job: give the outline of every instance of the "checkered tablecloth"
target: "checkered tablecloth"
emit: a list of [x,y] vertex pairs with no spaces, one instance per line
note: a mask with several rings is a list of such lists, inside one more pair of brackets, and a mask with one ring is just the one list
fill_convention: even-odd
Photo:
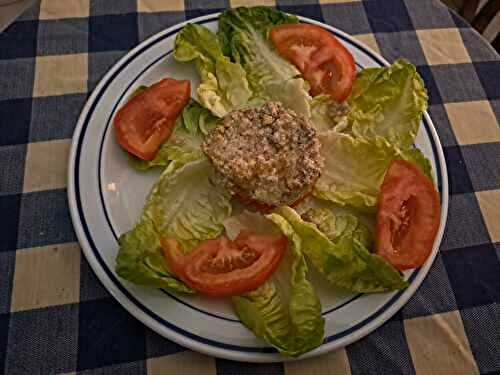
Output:
[[[434,0],[328,0],[274,1],[216,0],[212,1],[176,0],[42,0],[0,35],[0,370],[8,374],[96,373],[151,374],[288,374],[496,374],[500,373],[500,153],[500,59],[492,48],[462,20]],[[136,44],[158,31],[190,18],[235,6],[265,4],[331,24],[353,35],[390,60],[403,56],[413,62],[424,79],[430,96],[429,110],[443,144],[448,167],[451,189],[448,223],[439,254],[425,282],[404,308],[378,330],[356,343],[336,352],[314,359],[292,363],[259,365],[216,359],[191,352],[155,334],[126,312],[101,286],[82,255],[72,228],[66,195],[66,169],[70,140],[79,113],[87,97],[107,69]]]

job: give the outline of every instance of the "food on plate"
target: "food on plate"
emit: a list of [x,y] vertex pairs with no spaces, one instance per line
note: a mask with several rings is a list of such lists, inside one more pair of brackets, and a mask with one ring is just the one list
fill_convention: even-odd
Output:
[[190,82],[186,80],[178,80],[171,78],[165,78],[133,96],[118,112],[114,119],[115,132],[118,143],[127,151],[143,160],[152,160],[161,145],[171,134],[177,117],[190,100]]
[[165,238],[161,240],[165,258],[171,270],[192,289],[214,297],[225,297],[243,294],[256,289],[264,283],[279,265],[287,246],[287,238],[282,235],[264,235],[243,231],[232,241],[225,236],[203,241],[187,255],[183,254],[176,239],[172,238]]
[[431,252],[440,221],[440,203],[438,194],[430,179],[411,163],[401,160],[396,160],[391,163],[385,177],[381,189],[377,214],[377,241],[376,252],[397,268],[403,270],[422,266]]
[[[174,56],[180,63],[193,65],[200,79],[196,99],[189,99],[189,82],[168,78],[134,95],[114,118],[119,143],[132,154],[131,165],[139,170],[156,168],[160,175],[146,199],[143,210],[135,226],[120,237],[116,271],[119,276],[134,283],[182,294],[198,293],[231,300],[235,313],[247,328],[285,355],[296,357],[322,344],[325,324],[318,290],[335,293],[340,289],[351,293],[382,293],[409,286],[404,270],[422,265],[430,255],[439,224],[441,202],[433,182],[431,163],[414,144],[427,101],[426,89],[413,64],[399,59],[390,66],[362,69],[355,74],[353,57],[334,36],[320,27],[298,23],[298,18],[268,7],[234,8],[220,15],[217,33],[201,25],[186,24],[176,37]],[[319,274],[312,283],[310,269]],[[246,204],[245,211],[234,197]],[[320,288],[318,277],[325,283]]]
[[321,94],[328,94],[334,101],[341,102],[348,98],[351,91],[356,72],[354,59],[352,55],[343,44],[339,42],[333,34],[319,26],[308,24],[277,25],[270,30],[269,37],[280,55],[293,63],[300,71],[311,87],[311,94],[315,96]]
[[177,61],[184,62],[194,61],[201,80],[200,84],[196,90],[201,104],[212,112],[215,116],[222,117],[230,111],[246,103],[251,95],[245,71],[238,63],[231,62],[230,58],[222,53],[220,44],[215,33],[202,25],[192,24],[187,24],[178,34],[175,41],[174,57]]
[[202,149],[214,166],[223,185],[231,192],[269,206],[276,206],[293,203],[309,192],[321,173],[323,161],[320,151],[320,145],[315,129],[309,120],[291,110],[285,109],[279,102],[268,102],[261,107],[232,111],[209,132],[202,145]]

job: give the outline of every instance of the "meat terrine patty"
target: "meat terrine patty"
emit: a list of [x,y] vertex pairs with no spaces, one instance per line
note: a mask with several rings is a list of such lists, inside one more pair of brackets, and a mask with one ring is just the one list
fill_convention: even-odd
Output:
[[280,102],[269,102],[260,107],[233,111],[224,117],[215,128],[210,131],[202,145],[202,149],[213,164],[217,171],[222,183],[234,193],[268,205],[290,204],[308,192],[319,177],[323,166],[323,160],[320,154],[320,144],[313,126],[309,120],[291,110],[285,109]]

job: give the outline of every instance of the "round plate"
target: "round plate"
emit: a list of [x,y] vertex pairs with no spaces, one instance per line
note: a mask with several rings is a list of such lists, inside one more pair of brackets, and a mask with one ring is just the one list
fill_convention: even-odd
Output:
[[[111,123],[113,116],[138,86],[150,84],[166,76],[191,80],[193,89],[197,87],[199,80],[192,64],[182,64],[175,61],[172,54],[176,35],[186,21],[157,34],[140,44],[120,60],[104,77],[92,93],[81,114],[73,138],[68,173],[68,196],[72,219],[79,242],[88,261],[100,280],[112,295],[134,316],[156,332],[188,348],[214,356],[243,361],[264,362],[288,360],[248,331],[233,313],[229,302],[195,296],[188,297],[172,295],[159,290],[137,286],[118,277],[114,271],[119,235],[131,229],[141,212],[145,197],[158,176],[158,171],[139,172],[130,167],[125,154],[115,141]],[[332,290],[331,286],[324,285],[324,281],[312,275],[313,282],[321,299],[325,321],[325,340],[321,346],[300,358],[310,357],[342,347],[363,337],[386,321],[404,305],[425,277],[435,257],[443,234],[448,209],[448,185],[446,167],[441,146],[433,124],[426,112],[415,143],[431,161],[442,202],[441,223],[432,254],[423,267],[404,273],[410,284],[407,289],[391,293],[364,295],[354,295]],[[332,32],[353,53],[359,69],[387,65],[384,59],[345,33],[329,26],[300,16],[301,21],[319,25]],[[188,21],[217,30],[218,14],[213,14]]]

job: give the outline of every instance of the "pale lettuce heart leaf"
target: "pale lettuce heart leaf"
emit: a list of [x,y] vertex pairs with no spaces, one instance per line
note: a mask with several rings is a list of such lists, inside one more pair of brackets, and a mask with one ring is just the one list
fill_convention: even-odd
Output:
[[242,65],[247,74],[247,78],[253,93],[250,103],[257,105],[267,101],[279,101],[286,107],[309,118],[311,114],[310,105],[309,84],[300,77],[300,73],[295,66],[279,56],[267,39],[267,33],[271,27],[283,24],[298,23],[298,18],[271,8],[259,6],[250,8],[242,7],[226,11],[219,16],[219,28],[218,35],[224,53],[234,61]]
[[177,118],[174,129],[171,135],[162,145],[158,151],[154,159],[150,161],[146,161],[129,154],[129,161],[134,168],[141,170],[145,170],[154,167],[166,167],[170,162],[175,161],[185,163],[203,158],[204,156],[200,148],[203,138],[207,133],[220,120],[208,110],[192,99],[191,101],[183,110],[182,114]]
[[219,42],[215,34],[204,26],[195,24],[187,24],[177,35],[175,42],[174,57],[177,61],[186,62],[194,61],[201,80],[197,90],[198,97],[202,105],[218,117],[222,117],[229,112],[246,104],[251,95],[245,71],[238,63],[231,62],[229,58],[223,55]]
[[332,242],[336,243],[343,237],[351,237],[359,242],[363,246],[369,250],[373,248],[373,244],[374,242],[372,234],[369,229],[359,218],[352,214],[348,213],[335,213],[331,210],[326,208],[311,208],[301,215],[302,219],[308,222],[315,224],[320,231]]
[[336,103],[327,95],[319,95],[312,98],[311,105],[311,121],[318,132],[323,132],[333,130],[340,132],[344,131],[348,126],[348,117],[347,119],[348,108],[345,103]]
[[415,139],[422,117],[422,113],[426,110],[428,98],[424,84],[414,65],[403,59],[398,59],[391,66],[378,68],[367,68],[358,73],[354,82],[353,89],[348,101],[350,109],[348,116],[350,126],[354,135],[371,141],[378,137],[383,137],[394,146],[404,149],[411,147]]
[[223,222],[226,236],[233,241],[241,231],[251,231],[260,234],[275,234],[280,233],[279,229],[268,219],[260,213],[246,210],[236,215],[226,218]]
[[244,295],[232,298],[233,305],[238,316],[246,327],[250,329],[257,337],[261,338],[274,347],[281,353],[288,356],[296,357],[317,347],[323,342],[324,334],[324,320],[321,314],[321,306],[320,301],[312,285],[307,278],[308,268],[301,250],[301,241],[288,222],[278,215],[267,215],[289,239],[289,245],[286,255],[277,271],[261,286],[257,289]]
[[184,163],[177,161],[171,162],[163,172],[147,197],[143,212],[136,226],[130,231],[122,235],[119,240],[120,249],[117,258],[116,270],[119,276],[137,284],[161,288],[175,292],[194,293],[191,289],[177,279],[169,271],[161,251],[160,238],[165,237],[173,237],[179,242],[185,251],[189,251],[201,241],[217,237],[224,229],[222,222],[231,215],[230,196],[228,192],[212,183],[214,171],[208,160],[203,159]]
[[336,286],[353,292],[368,293],[392,291],[406,287],[408,284],[397,270],[380,256],[371,253],[355,238],[354,233],[340,235],[336,242],[332,242],[315,224],[305,221],[291,208],[284,206],[275,210],[275,214],[281,216],[290,223],[302,242],[302,251],[315,268],[329,281]]
[[316,183],[313,193],[316,197],[342,205],[348,205],[364,211],[375,212],[381,185],[387,170],[391,162],[396,159],[403,159],[412,162],[429,176],[431,172],[429,162],[418,149],[401,150],[388,143],[385,139],[378,137],[371,141],[358,138],[354,138],[349,135],[333,131],[329,131],[318,134],[321,144],[321,153],[325,161],[325,165],[321,176]]
[[214,169],[208,160],[205,158],[184,164],[172,162],[165,170],[151,191],[146,201],[144,209],[144,215],[152,220],[159,235],[163,237],[173,237],[180,243],[184,250],[190,249],[204,240],[214,238],[221,234],[224,229],[222,221],[231,215],[230,193],[214,183]]

